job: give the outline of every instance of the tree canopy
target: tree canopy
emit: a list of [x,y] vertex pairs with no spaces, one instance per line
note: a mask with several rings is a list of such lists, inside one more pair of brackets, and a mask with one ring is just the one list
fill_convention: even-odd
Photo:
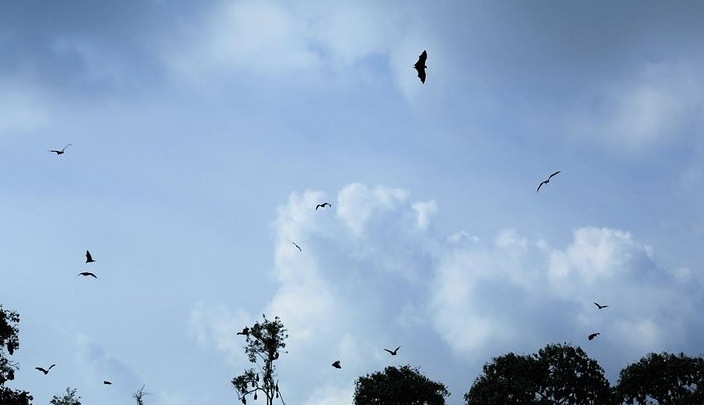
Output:
[[613,397],[608,380],[604,377],[604,371],[595,360],[589,358],[581,348],[563,344],[551,344],[531,355],[518,355],[511,353],[495,358],[483,367],[483,374],[478,377],[464,397],[468,405],[513,404],[529,405],[527,404],[604,405],[613,403]]
[[622,402],[629,405],[638,404],[643,405],[647,404],[672,405],[678,404],[689,405],[699,405],[704,404],[704,357],[688,357],[682,353],[678,355],[667,353],[658,354],[651,353],[638,361],[621,370],[616,390]]
[[289,337],[279,317],[275,317],[273,321],[267,319],[265,315],[262,315],[264,321],[255,323],[251,328],[247,327],[240,334],[246,336],[245,352],[250,362],[256,364],[257,368],[250,368],[230,382],[236,390],[239,398],[244,405],[248,395],[252,395],[253,399],[257,400],[257,393],[261,393],[266,396],[267,405],[272,405],[274,398],[278,398],[284,403],[279,391],[278,380],[275,380],[276,372],[275,361],[279,359],[280,351],[286,347],[285,339]]
[[76,395],[77,389],[68,387],[66,389],[66,393],[61,397],[54,395],[50,403],[52,405],[81,405],[80,401],[81,397]]
[[32,397],[28,392],[11,389],[3,386],[6,382],[14,380],[15,372],[18,368],[17,364],[8,358],[19,348],[19,330],[17,326],[20,320],[19,316],[16,312],[4,310],[0,303],[0,404],[5,405],[26,405],[31,403]]
[[405,366],[398,368],[391,366],[385,368],[383,372],[378,372],[357,378],[354,396],[354,405],[444,405],[449,392],[443,384],[431,380],[420,373],[418,369]]

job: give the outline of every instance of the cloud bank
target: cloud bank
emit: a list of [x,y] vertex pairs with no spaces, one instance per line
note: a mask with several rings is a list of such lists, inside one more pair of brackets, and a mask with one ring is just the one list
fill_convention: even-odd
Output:
[[[666,269],[658,265],[654,249],[622,230],[588,226],[575,228],[569,240],[554,247],[545,240],[530,240],[515,229],[501,229],[495,236],[477,237],[464,230],[449,236],[436,233],[432,218],[442,212],[435,201],[413,201],[406,190],[352,183],[342,188],[334,200],[317,191],[294,192],[279,210],[273,228],[276,233],[274,278],[281,285],[264,311],[270,316],[279,315],[289,331],[288,352],[279,365],[283,385],[292,393],[287,399],[310,405],[321,400],[351,401],[355,378],[391,364],[422,365],[423,355],[412,352],[430,344],[447,347],[451,361],[467,373],[458,377],[447,373],[434,377],[448,384],[455,395],[463,394],[483,363],[507,351],[530,352],[548,343],[565,341],[587,347],[607,367],[620,367],[650,351],[694,349],[703,327],[695,311],[702,303],[702,274],[688,269]],[[234,334],[244,320],[243,316],[232,325],[233,316],[194,316],[200,320],[192,326],[201,334],[210,330],[218,350],[243,358],[241,347]],[[402,345],[398,358],[390,358],[382,349]],[[208,309],[199,303],[193,313],[227,311],[219,306]],[[598,340],[587,343],[586,336],[596,330],[602,333]],[[330,208],[315,211],[314,206],[323,201],[333,202]],[[343,367],[339,372],[329,366],[335,360],[341,360]],[[611,306],[600,311],[594,301]]]

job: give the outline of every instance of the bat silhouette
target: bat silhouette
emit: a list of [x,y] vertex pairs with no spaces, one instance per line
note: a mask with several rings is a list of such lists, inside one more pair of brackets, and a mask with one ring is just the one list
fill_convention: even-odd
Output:
[[89,276],[97,279],[97,277],[94,273],[90,272],[80,272],[82,273],[78,273],[77,276]]
[[393,356],[397,355],[398,349],[399,351],[400,346],[398,347],[394,350],[392,351],[388,349],[383,349],[392,355]]
[[44,375],[47,375],[51,369],[56,365],[54,364],[51,365],[51,366],[46,369],[45,369],[41,367],[36,367],[34,368],[44,373]]
[[424,50],[419,56],[418,61],[415,63],[413,67],[417,70],[418,74],[418,76],[423,84],[425,82],[426,74],[425,69],[428,67],[424,65],[427,59],[427,52]]
[[249,335],[250,332],[248,327],[246,327],[240,332],[235,333],[238,335],[250,336]]
[[556,175],[560,173],[562,171],[557,171],[553,173],[548,177],[548,178],[540,183],[536,191],[537,192],[539,191],[542,186],[549,183],[551,178]]
[[325,203],[317,204],[315,209],[321,208],[330,207],[331,205],[330,203],[324,202]]
[[332,362],[332,366],[338,369],[341,369],[340,361],[338,360],[333,363]]
[[56,153],[57,155],[61,155],[61,154],[65,153],[65,149],[69,146],[73,145],[71,144],[67,144],[63,149],[59,150],[49,150],[49,152]]
[[588,340],[593,340],[596,336],[600,335],[600,333],[593,333],[588,336]]
[[96,261],[92,258],[92,256],[88,250],[86,252],[86,263],[91,263]]
[[292,242],[295,247],[299,249],[298,250],[302,252],[302,250],[299,245],[298,245],[294,242]]
[[608,305],[601,305],[595,302],[593,303],[599,308],[597,309],[601,309],[609,307]]
[[105,380],[103,382],[104,385],[112,385],[112,382]]

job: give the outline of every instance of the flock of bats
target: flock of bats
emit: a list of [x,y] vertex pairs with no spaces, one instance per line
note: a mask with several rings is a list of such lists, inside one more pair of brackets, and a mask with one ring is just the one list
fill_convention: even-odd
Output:
[[[426,75],[426,68],[427,52],[424,50],[419,56],[417,61],[413,66],[417,73],[418,77],[422,83],[425,83]],[[542,186],[547,185],[553,177],[562,172],[557,171],[549,175],[547,179],[539,183],[536,192],[539,192]],[[48,151],[57,154],[57,156],[64,154],[67,148],[72,145],[70,143],[61,149],[52,149]],[[98,279],[94,272],[84,271],[77,274],[77,276],[92,277]],[[34,368],[47,375],[51,369],[56,365],[52,364],[49,368],[36,367]],[[316,211],[320,208],[332,207],[332,205],[326,201],[315,206]],[[86,264],[96,262],[88,250],[86,252]],[[249,336],[249,328],[245,327],[241,332],[237,332],[237,335]],[[397,356],[400,345],[395,350],[383,349],[393,356]],[[341,361],[337,360],[331,364],[333,368],[341,369]],[[592,340],[600,334],[599,332],[588,335],[588,340]],[[608,305],[601,305],[595,302],[594,303],[600,310],[608,307]],[[302,252],[301,247],[293,241],[292,243],[297,249]],[[112,385],[110,381],[106,380],[102,382],[106,385]]]

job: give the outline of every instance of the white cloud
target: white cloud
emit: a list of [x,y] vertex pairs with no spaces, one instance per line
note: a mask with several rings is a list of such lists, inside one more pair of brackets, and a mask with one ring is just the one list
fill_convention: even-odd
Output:
[[244,327],[251,324],[252,318],[249,314],[242,310],[231,311],[225,306],[221,304],[210,304],[203,302],[198,302],[191,311],[189,322],[189,331],[196,339],[199,345],[203,348],[208,348],[213,347],[218,350],[227,353],[231,362],[237,363],[236,359],[241,355],[243,343],[242,336],[237,335]]
[[641,151],[668,144],[679,138],[691,136],[689,133],[694,124],[700,126],[704,123],[704,78],[701,73],[684,65],[668,63],[645,64],[636,74],[615,83],[611,82],[602,92],[598,108],[585,114],[579,114],[570,118],[569,129],[585,139],[596,139],[609,145],[630,151]]
[[[381,349],[398,345],[404,348],[400,362],[413,364],[421,356],[410,347],[447,346],[457,362],[480,365],[498,353],[511,351],[530,352],[549,343],[565,341],[586,345],[586,335],[600,330],[599,342],[608,342],[609,359],[622,365],[647,352],[692,344],[693,334],[684,326],[699,322],[696,310],[702,303],[701,284],[693,273],[681,269],[670,273],[656,264],[652,248],[635,240],[631,233],[607,228],[585,227],[576,229],[564,248],[554,248],[546,239],[532,240],[513,228],[499,230],[494,237],[471,237],[463,230],[450,237],[435,234],[432,224],[436,203],[413,201],[405,190],[354,183],[343,187],[327,211],[314,210],[317,203],[328,200],[323,192],[294,192],[277,212],[274,274],[280,285],[265,311],[269,317],[280,316],[290,335],[279,369],[284,394],[292,392],[283,388],[295,386],[302,397],[285,397],[288,401],[311,404],[323,401],[350,402],[355,378],[384,368],[390,360]],[[223,340],[215,347],[224,351],[230,350],[232,336],[246,320],[222,309],[220,316],[204,315],[195,310],[195,319],[218,319],[219,328],[206,327],[208,341]],[[343,370],[335,370],[329,365],[335,360],[342,360]],[[611,306],[597,311],[594,300]],[[303,247],[300,252],[290,243],[293,239]],[[456,378],[449,374],[441,378]]]

